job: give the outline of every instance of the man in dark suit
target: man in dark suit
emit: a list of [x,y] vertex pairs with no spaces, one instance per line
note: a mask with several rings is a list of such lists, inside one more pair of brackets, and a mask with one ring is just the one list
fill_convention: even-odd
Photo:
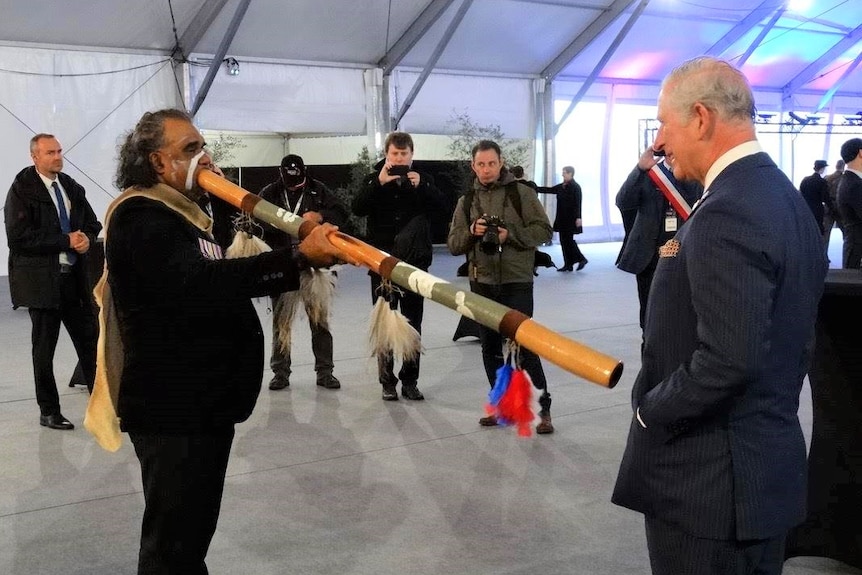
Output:
[[539,187],[536,192],[540,193],[555,194],[557,198],[556,214],[553,224],[553,230],[559,233],[561,249],[565,264],[557,271],[564,272],[572,272],[577,263],[577,270],[581,270],[588,262],[587,258],[583,255],[574,239],[574,235],[582,233],[582,190],[580,186],[574,179],[575,169],[571,166],[564,166],[562,170],[563,182],[552,187]]
[[[647,173],[663,158],[656,155],[652,147],[648,147],[641,155],[636,166],[632,171],[617,194],[615,202],[622,214],[633,213],[634,218],[616,264],[619,269],[636,275],[640,309],[640,325],[643,330],[648,295],[658,260],[658,248],[674,236],[684,220],[650,178]],[[698,182],[679,182],[670,175],[670,181],[677,189],[690,207],[701,196],[703,189]]]
[[818,225],[823,233],[823,222],[825,210],[825,206],[831,206],[831,200],[828,190],[828,185],[823,175],[828,164],[825,160],[816,160],[814,164],[814,173],[804,178],[800,183],[799,190],[801,195],[808,205]]
[[102,228],[85,196],[85,189],[63,171],[62,146],[52,134],[37,134],[30,140],[30,151],[34,165],[26,168],[17,175],[7,195],[5,206],[5,223],[10,251],[9,264],[9,281],[13,307],[27,307],[32,321],[33,362],[36,397],[40,410],[40,425],[53,429],[70,430],[75,426],[62,414],[53,368],[53,361],[61,325],[65,325],[76,351],[88,390],[92,391],[95,372],[96,327],[86,261],[88,251]]
[[845,163],[845,169],[838,186],[838,208],[844,227],[843,262],[843,268],[862,268],[862,139],[854,138],[845,142],[841,148],[841,156]]
[[817,310],[827,267],[818,227],[796,189],[755,140],[753,95],[745,77],[726,62],[703,56],[679,66],[665,79],[658,101],[659,130],[653,148],[664,151],[677,179],[701,181],[706,191],[679,232],[661,248],[646,315],[642,367],[631,392],[633,413],[628,439],[612,501],[644,514],[650,562],[654,574],[678,575],[743,573],[778,574],[782,570],[786,532],[805,518],[806,455],[804,438],[797,414]]

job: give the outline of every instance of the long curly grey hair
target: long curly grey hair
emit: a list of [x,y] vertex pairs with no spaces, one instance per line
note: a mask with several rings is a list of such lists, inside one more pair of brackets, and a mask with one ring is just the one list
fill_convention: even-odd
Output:
[[191,116],[184,111],[177,109],[164,109],[154,112],[148,112],[143,115],[133,130],[126,135],[120,148],[118,167],[115,179],[115,184],[119,190],[124,190],[132,186],[143,187],[150,187],[158,183],[158,176],[150,162],[149,155],[163,147],[164,143],[164,123],[166,119],[177,119],[192,122]]

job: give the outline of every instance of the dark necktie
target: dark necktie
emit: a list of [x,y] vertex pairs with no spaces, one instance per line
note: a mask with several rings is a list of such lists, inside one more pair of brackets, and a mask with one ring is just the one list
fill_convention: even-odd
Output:
[[[52,187],[54,191],[57,201],[60,223],[61,230],[63,233],[68,235],[72,230],[63,195],[56,181],[51,183]],[[74,265],[77,259],[77,254],[73,251],[68,251],[67,254],[70,265]]]

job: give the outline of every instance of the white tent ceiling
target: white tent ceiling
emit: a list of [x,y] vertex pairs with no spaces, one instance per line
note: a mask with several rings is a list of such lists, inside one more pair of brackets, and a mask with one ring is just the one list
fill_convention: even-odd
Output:
[[[808,2],[768,0],[413,0],[251,0],[225,52],[242,63],[251,61],[339,67],[423,70],[439,52],[434,71],[478,75],[655,86],[677,62],[704,52],[739,62],[758,92],[778,92],[787,110],[809,111],[830,105],[832,95],[845,112],[856,112],[854,99],[862,98],[862,73],[858,67],[862,34],[862,3],[858,0],[813,0]],[[62,2],[55,0],[5,0],[0,21],[0,41],[5,44],[156,53],[179,58],[210,57],[218,53],[239,7],[247,0],[159,0],[146,3],[128,0],[90,0],[86,2]],[[0,68],[15,68],[15,62],[3,62]]]

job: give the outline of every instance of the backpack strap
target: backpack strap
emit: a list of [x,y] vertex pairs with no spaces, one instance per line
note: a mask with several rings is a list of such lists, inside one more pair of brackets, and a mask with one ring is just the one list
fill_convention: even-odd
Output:
[[[522,213],[521,199],[516,180],[505,184],[505,191],[508,201],[514,208],[519,217],[523,220]],[[470,215],[474,194],[472,186],[465,191],[463,197],[463,208],[466,220],[469,225],[470,219]]]

